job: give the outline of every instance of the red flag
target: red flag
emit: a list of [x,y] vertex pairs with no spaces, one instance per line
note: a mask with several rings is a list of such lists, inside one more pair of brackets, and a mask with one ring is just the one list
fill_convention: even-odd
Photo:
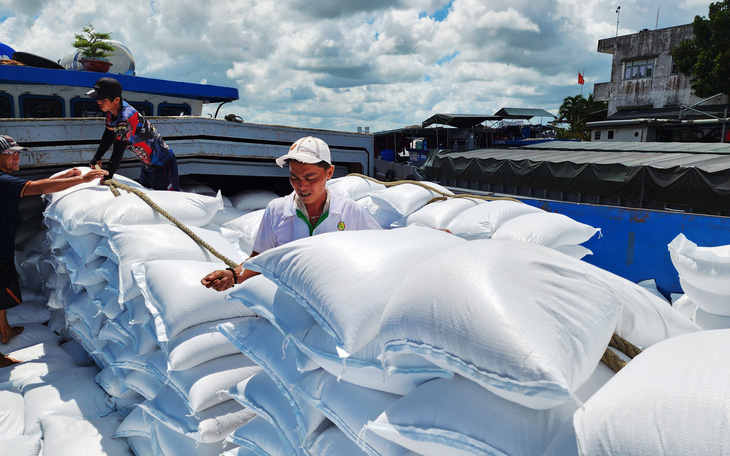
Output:
[[579,71],[578,76],[578,83],[579,85],[583,85],[585,81],[583,76]]

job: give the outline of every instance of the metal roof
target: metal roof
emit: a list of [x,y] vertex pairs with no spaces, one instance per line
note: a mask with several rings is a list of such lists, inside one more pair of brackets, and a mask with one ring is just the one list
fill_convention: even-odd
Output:
[[627,152],[635,152],[639,153],[652,152],[664,153],[671,152],[675,152],[693,154],[730,154],[730,144],[726,143],[700,143],[694,142],[690,143],[682,142],[625,142],[603,141],[584,141],[580,142],[558,141],[551,141],[530,145],[523,146],[527,149],[555,150],[586,151]]
[[504,118],[519,119],[530,119],[534,117],[549,117],[556,118],[555,115],[543,109],[537,108],[502,108],[493,115],[500,116]]
[[459,128],[468,128],[482,123],[487,120],[501,120],[502,116],[496,116],[473,114],[436,114],[423,121],[422,126],[426,127],[430,125],[438,124],[451,126]]
[[486,149],[458,152],[449,152],[449,156],[454,158],[508,160],[516,161],[527,160],[539,162],[587,164],[620,164],[628,167],[647,166],[660,169],[679,167],[687,168],[694,167],[707,172],[716,172],[730,169],[730,154],[720,153],[694,153],[622,150],[600,150],[560,148],[556,149],[536,145],[518,149]]

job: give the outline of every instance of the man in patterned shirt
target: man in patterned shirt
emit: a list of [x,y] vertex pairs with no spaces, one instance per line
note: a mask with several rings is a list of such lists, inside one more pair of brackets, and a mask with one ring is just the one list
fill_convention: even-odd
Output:
[[108,166],[109,178],[113,176],[120,164],[125,149],[129,148],[142,162],[140,170],[140,183],[145,187],[157,190],[180,190],[177,163],[174,154],[156,130],[141,113],[122,99],[122,85],[116,80],[109,77],[101,77],[86,95],[96,100],[101,111],[106,114],[106,127],[99,146],[90,164],[92,168],[96,165],[101,166],[101,159],[112,144],[113,150]]

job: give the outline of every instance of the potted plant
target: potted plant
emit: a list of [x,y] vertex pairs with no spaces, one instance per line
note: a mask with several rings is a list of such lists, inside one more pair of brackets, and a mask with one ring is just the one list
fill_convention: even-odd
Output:
[[71,45],[80,51],[82,57],[79,61],[82,65],[84,70],[106,73],[113,64],[107,59],[115,49],[111,44],[106,41],[110,39],[111,34],[97,32],[92,24],[89,24],[83,28],[82,33],[74,35],[75,40]]

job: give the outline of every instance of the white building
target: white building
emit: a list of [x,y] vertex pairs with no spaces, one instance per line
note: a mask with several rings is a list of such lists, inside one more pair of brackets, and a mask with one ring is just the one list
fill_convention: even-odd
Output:
[[[638,141],[698,141],[719,140],[722,134],[722,123],[712,117],[722,117],[729,98],[725,95],[703,101],[692,93],[690,77],[676,71],[670,51],[682,41],[694,38],[692,24],[678,26],[655,30],[646,29],[634,34],[599,40],[597,51],[614,55],[610,82],[595,84],[593,94],[595,100],[609,102],[606,121],[589,122],[588,127],[591,131],[591,140]],[[698,111],[709,113],[704,115]]]

